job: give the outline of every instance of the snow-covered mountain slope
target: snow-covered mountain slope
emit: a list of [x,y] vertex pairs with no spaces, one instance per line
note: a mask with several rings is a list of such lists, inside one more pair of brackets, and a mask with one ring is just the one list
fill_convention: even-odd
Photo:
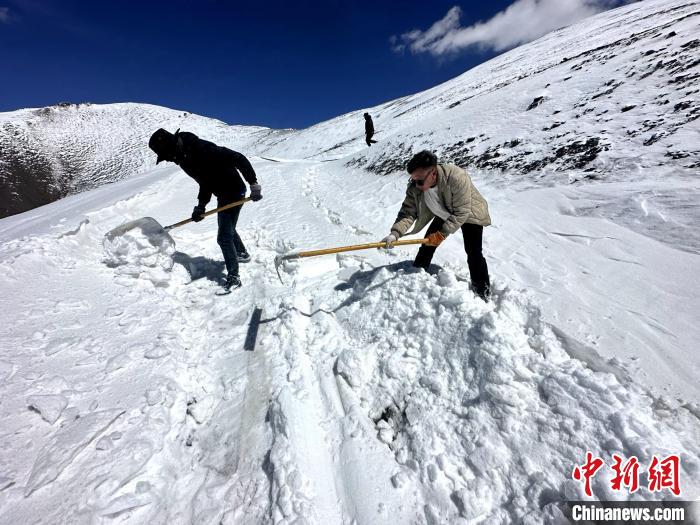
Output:
[[[362,252],[307,260],[282,267],[285,284],[279,282],[272,261],[280,248],[310,249],[377,240],[388,228],[403,197],[404,181],[348,169],[341,162],[253,161],[267,191],[264,200],[244,207],[238,229],[254,260],[240,268],[244,286],[229,296],[215,296],[223,272],[214,219],[174,230],[174,267],[152,254],[115,267],[102,249],[103,233],[128,219],[151,214],[166,225],[188,213],[197,188],[181,171],[166,168],[77,195],[0,222],[0,281],[6,302],[0,325],[0,513],[8,522],[77,523],[359,523],[563,523],[564,501],[586,497],[570,474],[590,450],[612,465],[611,454],[635,455],[645,469],[654,455],[681,454],[682,499],[700,498],[700,409],[672,393],[679,387],[687,399],[697,399],[698,357],[692,350],[700,335],[694,313],[698,311],[697,255],[675,250],[605,220],[566,215],[565,208],[577,195],[575,186],[521,192],[480,183],[500,224],[484,233],[496,298],[487,305],[470,292],[461,239],[455,234],[437,251],[435,274],[411,271],[414,249]],[[627,499],[629,493],[611,491],[609,466],[592,480],[596,499]],[[635,499],[669,498],[670,492],[649,492],[644,474]],[[534,215],[542,226],[532,227],[523,216]],[[634,183],[619,183],[615,191],[630,190]]]
[[697,146],[700,139],[700,107],[698,81],[700,74],[700,5],[697,1],[664,0],[644,2],[613,10],[552,33],[532,43],[517,48],[432,89],[367,109],[373,116],[379,144],[363,152],[363,108],[291,135],[268,137],[268,154],[321,160],[352,155],[349,164],[382,174],[402,170],[408,153],[425,148],[436,150],[443,158],[488,171],[488,176],[510,183],[515,178],[537,183],[567,183],[570,179],[587,178],[609,180],[655,178],[668,169],[684,168],[698,172],[700,157]]
[[243,150],[249,149],[251,143],[273,131],[266,128],[250,126],[231,126],[219,121],[185,112],[150,105],[125,103],[104,105],[82,104],[65,104],[37,109],[30,109],[0,114],[0,193],[4,196],[0,208],[0,217],[22,212],[66,196],[125,178],[136,176],[153,167],[155,159],[147,145],[149,136],[161,126],[173,131],[180,127],[204,135],[218,143]]

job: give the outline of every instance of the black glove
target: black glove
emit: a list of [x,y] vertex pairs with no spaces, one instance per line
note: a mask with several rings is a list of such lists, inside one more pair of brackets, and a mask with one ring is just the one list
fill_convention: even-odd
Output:
[[203,213],[204,215],[205,211],[205,206],[200,204],[194,207],[191,218],[194,222],[198,222],[204,219]]
[[251,191],[250,196],[250,197],[252,201],[258,201],[262,199],[261,186],[258,184],[254,184],[250,186]]

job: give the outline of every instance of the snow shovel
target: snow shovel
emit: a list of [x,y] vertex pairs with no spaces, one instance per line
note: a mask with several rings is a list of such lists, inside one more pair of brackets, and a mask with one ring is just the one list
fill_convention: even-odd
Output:
[[[121,236],[134,229],[139,228],[148,239],[159,240],[157,244],[161,245],[165,242],[174,246],[174,242],[167,232],[172,229],[193,222],[192,217],[164,227],[151,217],[145,217],[131,221],[119,226],[108,232],[105,236],[106,242],[111,242],[116,238]],[[204,213],[202,216],[206,217],[213,214],[242,204],[252,199],[248,197],[243,199],[214,209]]]
[[[275,257],[275,268],[281,283],[282,280],[279,268],[284,261],[330,254],[369,249],[376,248],[382,248],[386,246],[385,242],[370,243],[332,248],[298,252],[284,255],[279,255]],[[398,240],[392,243],[392,246],[410,245],[417,244],[425,244],[429,242],[427,238],[420,239]]]

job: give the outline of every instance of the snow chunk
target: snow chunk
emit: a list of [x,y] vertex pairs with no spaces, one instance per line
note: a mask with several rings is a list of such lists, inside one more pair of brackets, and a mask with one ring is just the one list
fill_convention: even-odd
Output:
[[153,347],[146,349],[144,353],[144,357],[148,359],[159,359],[170,355],[170,350],[163,346],[158,345],[154,345]]
[[103,436],[103,437],[99,439],[95,445],[96,450],[102,451],[109,450],[113,447],[113,444],[111,439],[107,436]]
[[119,369],[124,368],[131,363],[131,359],[128,353],[120,353],[108,359],[105,365],[104,369],[104,373],[109,374]]
[[478,484],[475,490],[462,489],[453,493],[451,497],[452,501],[457,507],[462,517],[472,520],[479,518],[488,513],[493,502],[493,495],[489,488],[484,484]]
[[193,417],[197,423],[201,424],[207,421],[211,416],[215,408],[216,402],[213,396],[205,396],[188,404],[187,413]]
[[146,401],[149,406],[153,406],[162,402],[163,398],[163,392],[158,388],[150,388],[145,393]]
[[132,509],[150,504],[153,498],[147,493],[142,493],[138,494],[128,493],[119,496],[110,501],[107,506],[97,513],[101,516],[114,517],[122,513]]
[[391,482],[394,488],[400,488],[406,485],[410,480],[410,473],[408,469],[402,469],[391,477]]
[[27,398],[26,402],[28,407],[37,411],[43,419],[51,424],[56,422],[67,405],[68,401],[63,395],[34,395]]
[[504,448],[491,444],[488,446],[482,446],[475,449],[468,457],[469,461],[482,476],[486,476],[490,471],[494,470],[511,459],[508,453]]
[[165,284],[169,279],[169,272],[173,269],[174,261],[172,257],[175,252],[175,244],[172,239],[154,219],[144,218],[124,225],[113,230],[106,235],[103,242],[107,265],[117,269],[117,273],[137,277],[144,277],[150,280],[155,284]]
[[390,444],[393,441],[394,437],[394,432],[392,428],[383,428],[379,430],[379,440],[386,444]]

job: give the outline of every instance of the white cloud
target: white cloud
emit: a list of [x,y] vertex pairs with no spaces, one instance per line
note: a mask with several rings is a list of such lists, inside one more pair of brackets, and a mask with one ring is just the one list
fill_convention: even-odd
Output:
[[437,56],[452,54],[472,46],[497,51],[501,51],[534,40],[549,32],[624,3],[629,3],[630,0],[516,0],[514,3],[488,20],[465,27],[461,27],[460,18],[462,11],[458,6],[452,7],[442,19],[436,22],[426,31],[416,29],[390,39],[394,51],[401,52],[408,48],[414,54],[427,53]]
[[10,21],[10,17],[9,8],[7,7],[0,7],[0,23],[6,23]]

